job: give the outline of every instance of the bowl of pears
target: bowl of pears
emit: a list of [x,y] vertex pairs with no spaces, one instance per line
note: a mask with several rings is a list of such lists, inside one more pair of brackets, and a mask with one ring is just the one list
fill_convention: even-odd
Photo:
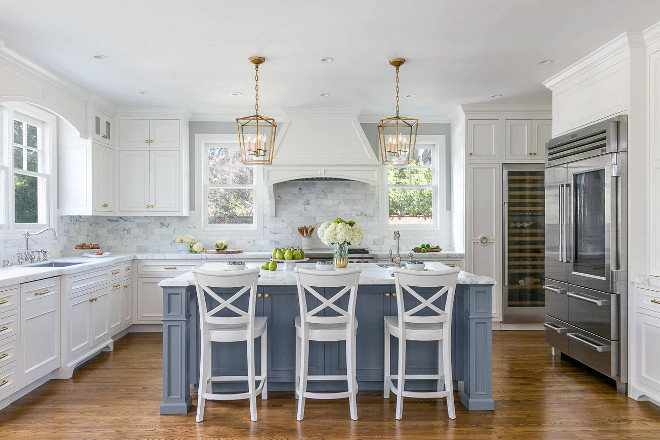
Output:
[[[271,255],[271,263],[284,263],[284,270],[293,270],[295,263],[300,262],[306,261],[309,259],[305,257],[305,253],[302,249],[296,248],[278,248],[274,249]],[[269,271],[274,269],[270,269],[271,265],[269,263]]]

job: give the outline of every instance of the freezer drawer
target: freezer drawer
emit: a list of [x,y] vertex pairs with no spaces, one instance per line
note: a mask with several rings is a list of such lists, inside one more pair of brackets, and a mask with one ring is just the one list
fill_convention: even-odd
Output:
[[568,290],[568,284],[546,278],[543,286],[545,294],[545,314],[565,322],[569,320],[568,298],[566,294]]
[[571,285],[566,294],[568,302],[568,322],[572,325],[607,339],[612,340],[619,340],[618,318],[617,314],[619,295],[606,293]]
[[617,377],[619,373],[618,368],[618,353],[619,345],[618,341],[613,341],[606,339],[569,325],[569,329],[567,334],[568,342],[568,355],[573,358],[598,371],[612,378]]
[[546,315],[544,324],[545,330],[545,337],[546,343],[553,347],[559,352],[568,353],[568,340],[567,336],[569,328],[568,324],[562,321]]

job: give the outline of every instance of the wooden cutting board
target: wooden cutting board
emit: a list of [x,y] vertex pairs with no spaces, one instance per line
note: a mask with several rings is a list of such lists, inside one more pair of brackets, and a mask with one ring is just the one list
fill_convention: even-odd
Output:
[[243,252],[243,250],[241,249],[235,249],[231,250],[227,249],[228,250],[219,250],[215,249],[213,250],[206,250],[205,253],[208,254],[238,254]]

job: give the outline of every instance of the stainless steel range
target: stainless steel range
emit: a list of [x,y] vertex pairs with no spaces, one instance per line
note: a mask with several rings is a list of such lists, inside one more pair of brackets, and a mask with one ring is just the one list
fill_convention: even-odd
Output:
[[[374,257],[366,248],[349,248],[348,252],[349,254],[349,263],[374,263]],[[305,256],[308,258],[310,263],[314,263],[318,261],[333,261],[333,252],[325,249],[316,249],[316,250],[305,251]]]
[[553,348],[615,379],[618,391],[625,392],[627,380],[627,116],[620,116],[551,140],[547,145],[547,156],[545,176],[545,289],[546,340]]

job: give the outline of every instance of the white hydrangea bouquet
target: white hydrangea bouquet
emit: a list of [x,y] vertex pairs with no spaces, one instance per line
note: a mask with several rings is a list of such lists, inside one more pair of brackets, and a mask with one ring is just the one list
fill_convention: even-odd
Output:
[[186,253],[190,252],[190,246],[197,242],[194,236],[188,234],[186,235],[180,236],[174,239],[174,244],[177,249],[179,253]]
[[332,245],[334,253],[334,263],[336,268],[342,268],[347,266],[348,262],[348,245],[360,245],[363,239],[363,230],[355,221],[346,221],[340,218],[338,218],[333,221],[324,222],[318,229],[317,233],[322,242],[328,246]]

